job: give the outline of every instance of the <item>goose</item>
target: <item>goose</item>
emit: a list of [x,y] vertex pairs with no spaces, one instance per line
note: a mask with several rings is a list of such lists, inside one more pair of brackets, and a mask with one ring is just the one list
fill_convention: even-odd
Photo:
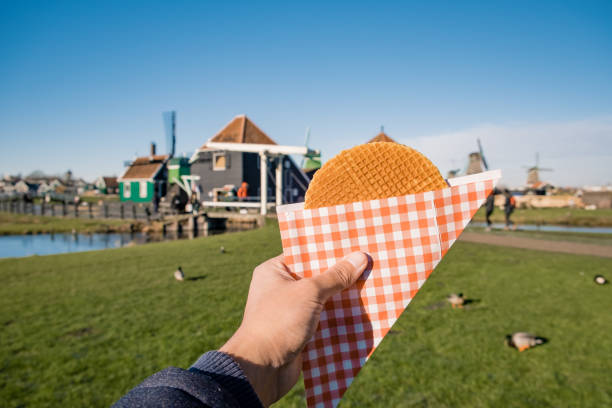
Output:
[[513,347],[517,349],[521,352],[537,345],[540,345],[544,343],[544,339],[536,336],[532,334],[525,332],[516,332],[511,335],[507,335],[505,342],[509,347]]
[[604,285],[608,283],[607,279],[602,275],[597,275],[594,277],[594,281],[596,284],[603,285]]
[[174,273],[174,278],[179,281],[184,281],[184,274],[181,267],[179,266],[177,270]]
[[447,300],[451,303],[452,308],[458,307],[463,309],[463,305],[465,301],[463,297],[462,293],[456,294],[454,293],[447,296]]

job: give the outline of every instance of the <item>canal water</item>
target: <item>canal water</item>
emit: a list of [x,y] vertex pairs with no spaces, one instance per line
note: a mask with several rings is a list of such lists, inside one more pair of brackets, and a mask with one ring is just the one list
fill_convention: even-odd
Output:
[[[556,225],[541,225],[519,224],[517,226],[517,230],[530,231],[555,232],[568,232],[581,233],[604,234],[612,234],[612,227],[580,227]],[[473,222],[468,225],[474,227],[486,228],[486,223],[480,222],[476,223]],[[492,224],[492,229],[504,229],[506,224],[499,223]]]
[[[20,235],[0,236],[0,258],[15,257],[22,257],[34,255],[45,255],[116,248],[137,244],[182,239],[190,239],[196,236],[211,235],[228,232],[238,231],[234,229],[227,230],[210,230],[206,234],[201,230],[199,235],[189,234],[167,234],[117,233],[75,234],[66,233],[58,234]],[[600,234],[612,234],[612,227],[575,227],[552,225],[520,225],[518,230],[535,231],[564,232],[574,232]],[[486,227],[486,223],[471,223],[470,226],[477,227]],[[493,224],[494,229],[503,229],[504,224]]]
[[235,231],[233,230],[223,230],[215,231],[209,230],[206,234],[201,230],[199,235],[189,234],[168,234],[118,233],[77,234],[65,233],[30,235],[18,235],[0,236],[0,258],[15,257],[22,257],[34,255],[45,255],[87,251],[122,247],[130,245],[181,239],[191,239],[197,236],[210,235]]

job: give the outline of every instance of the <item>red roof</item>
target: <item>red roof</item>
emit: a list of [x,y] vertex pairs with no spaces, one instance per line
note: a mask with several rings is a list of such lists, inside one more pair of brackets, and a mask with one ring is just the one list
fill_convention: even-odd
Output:
[[[245,115],[238,115],[213,137],[207,142],[226,143],[266,144],[276,145],[278,143],[275,142],[260,129]],[[208,144],[204,144],[201,149],[206,149]]]
[[539,181],[529,185],[530,188],[535,189],[540,189],[544,188],[548,186],[552,186],[551,184],[546,182],[540,181]]
[[168,155],[155,155],[153,156],[149,156],[139,157],[135,159],[132,163],[132,165],[136,164],[136,165],[153,163],[156,162],[162,162],[168,159]]
[[136,158],[121,178],[122,179],[149,179],[154,177],[165,163],[169,156],[167,155],[157,155],[153,156],[148,156]]
[[380,133],[369,141],[366,143],[381,142],[388,142],[397,143],[396,141],[391,138],[386,134],[384,132],[380,132]]
[[114,188],[118,187],[117,177],[103,177],[104,183],[107,188]]

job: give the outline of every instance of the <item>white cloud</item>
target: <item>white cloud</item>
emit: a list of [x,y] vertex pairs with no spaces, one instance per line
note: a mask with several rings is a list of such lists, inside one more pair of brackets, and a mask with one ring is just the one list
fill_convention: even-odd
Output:
[[491,169],[502,168],[505,184],[512,186],[519,186],[525,184],[527,170],[522,167],[535,164],[535,155],[537,151],[540,156],[540,166],[550,168],[555,171],[541,173],[541,178],[556,185],[567,186],[596,185],[608,184],[612,182],[612,116],[575,121],[562,122],[500,125],[486,124],[467,129],[409,139],[397,140],[420,151],[432,160],[440,169],[444,175],[452,168],[465,168],[469,152],[477,151],[477,139],[481,139],[485,157]]

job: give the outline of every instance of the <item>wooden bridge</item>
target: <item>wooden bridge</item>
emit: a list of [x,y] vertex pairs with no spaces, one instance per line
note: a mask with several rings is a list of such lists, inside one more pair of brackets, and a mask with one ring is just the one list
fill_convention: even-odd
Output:
[[213,212],[203,212],[196,214],[184,214],[168,216],[162,220],[164,232],[169,231],[185,232],[190,231],[203,231],[225,229],[233,227],[256,227],[263,226],[265,222],[265,217],[257,214],[242,214],[234,212],[225,212],[215,211]]

